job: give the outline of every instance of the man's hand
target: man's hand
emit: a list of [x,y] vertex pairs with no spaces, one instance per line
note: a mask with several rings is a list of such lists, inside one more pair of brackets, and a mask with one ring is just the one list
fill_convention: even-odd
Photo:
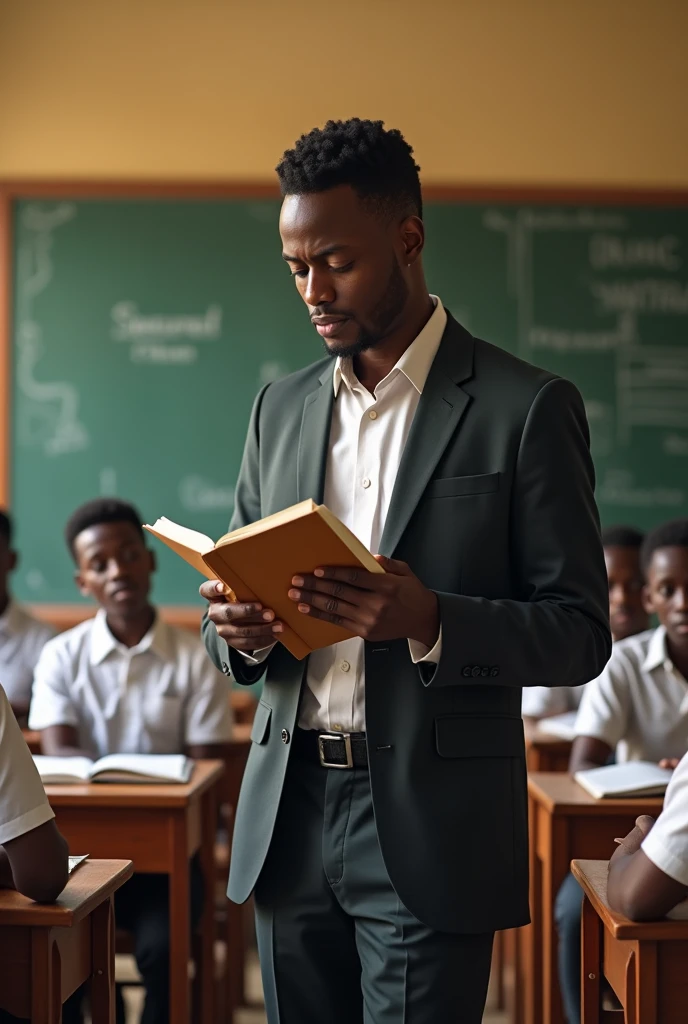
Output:
[[373,573],[360,569],[345,567],[325,567],[316,569],[313,575],[295,576],[287,596],[297,605],[300,612],[345,628],[355,635],[370,641],[381,641],[402,638],[419,641],[431,649],[439,637],[440,621],[438,603],[435,593],[427,589],[404,562],[376,554],[376,559],[385,570],[384,574]]
[[674,757],[670,758],[664,758],[660,760],[659,765],[660,768],[671,770],[673,771],[678,765],[681,759],[679,758]]
[[643,841],[655,823],[655,819],[648,815],[640,815],[636,820],[635,828],[625,837],[620,842],[610,861],[610,867],[611,863],[624,857],[632,855],[639,850]]
[[277,641],[282,630],[282,626],[271,609],[264,609],[259,602],[241,603],[228,601],[229,590],[222,582],[208,581],[201,585],[199,593],[209,604],[208,617],[215,625],[219,636],[223,638],[234,649],[248,653],[269,646]]

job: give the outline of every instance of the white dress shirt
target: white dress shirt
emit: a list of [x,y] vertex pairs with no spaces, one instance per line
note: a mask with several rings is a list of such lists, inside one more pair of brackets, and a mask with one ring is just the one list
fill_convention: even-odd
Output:
[[609,662],[601,675],[587,684],[576,720],[576,734],[600,739],[616,750],[617,761],[644,760],[657,762],[663,758],[682,757],[688,750],[688,684],[669,658],[664,627],[660,627],[615,642]]
[[[427,323],[392,369],[371,393],[356,379],[351,358],[336,359],[333,374],[334,401],[324,491],[324,503],[374,554],[378,551],[401,459],[417,407],[446,326],[447,316],[440,299],[431,295],[435,308]],[[312,653],[309,657],[306,685],[301,702],[299,726],[305,729],[365,732],[364,640],[353,638]],[[410,654],[414,662],[426,661],[438,663],[441,652],[441,633],[433,649],[409,639]],[[249,662],[255,664],[267,657],[271,646],[246,657]]]
[[586,684],[579,687],[556,687],[534,686],[524,688],[522,696],[522,715],[526,717],[541,718],[565,713],[571,711],[575,711],[580,705]]
[[4,690],[0,686],[0,845],[15,839],[54,818],[54,813],[49,804],[35,765]]
[[0,684],[4,689],[11,703],[28,704],[30,700],[34,670],[44,645],[55,635],[54,629],[49,625],[34,618],[11,599],[0,620]]
[[663,809],[652,829],[643,841],[641,847],[648,858],[661,870],[684,886],[688,886],[688,754],[686,754],[674,771],[666,792]]
[[54,638],[45,646],[36,669],[29,721],[30,729],[40,730],[57,725],[69,725],[77,728],[79,745],[95,759],[113,753],[181,753],[187,745],[225,743],[231,738],[232,720],[228,679],[210,663],[201,640],[192,633],[166,624],[159,617],[137,646],[129,648],[119,643],[108,628],[105,614],[101,609],[95,617]]

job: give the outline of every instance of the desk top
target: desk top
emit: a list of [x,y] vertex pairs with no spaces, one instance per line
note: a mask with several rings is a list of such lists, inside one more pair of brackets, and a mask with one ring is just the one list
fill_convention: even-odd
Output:
[[546,772],[530,772],[528,778],[529,796],[553,815],[571,816],[580,815],[638,814],[645,813],[656,816],[662,808],[663,797],[594,798],[566,773]]
[[560,750],[565,753],[569,753],[573,741],[561,737],[546,733],[540,729],[538,720],[530,718],[524,718],[523,722],[526,747],[539,746],[554,750]]
[[688,920],[664,920],[645,922],[634,922],[610,908],[607,902],[607,883],[608,861],[592,860],[572,860],[572,872],[590,900],[605,926],[614,937],[620,939],[666,940],[670,939],[688,941]]
[[185,784],[138,784],[100,783],[57,785],[46,785],[45,790],[52,807],[86,805],[94,807],[178,808],[183,807],[194,801],[218,781],[224,771],[224,763],[216,760],[202,760],[195,763],[190,781]]
[[54,904],[44,904],[36,903],[13,890],[0,890],[0,927],[15,926],[70,927],[89,914],[133,875],[133,863],[128,860],[86,860],[70,876],[65,888]]

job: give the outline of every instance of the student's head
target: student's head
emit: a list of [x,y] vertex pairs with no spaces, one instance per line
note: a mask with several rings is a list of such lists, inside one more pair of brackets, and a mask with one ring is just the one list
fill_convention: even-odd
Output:
[[646,630],[649,624],[649,617],[644,605],[643,588],[644,579],[641,564],[640,552],[644,535],[638,530],[629,526],[618,525],[609,527],[602,531],[602,539],[609,586],[609,600],[611,632],[615,641]]
[[12,546],[13,534],[13,524],[8,512],[0,511],[0,603],[5,604],[8,594],[8,576],[15,569],[18,562],[18,557]]
[[352,356],[378,345],[400,327],[410,300],[423,292],[427,298],[420,258],[424,241],[421,187],[412,149],[398,130],[384,130],[383,122],[357,119],[334,121],[301,137],[293,149],[287,150],[277,168],[283,200],[280,222],[283,255],[329,354]]
[[647,611],[655,614],[666,630],[670,648],[684,657],[688,657],[688,519],[678,519],[661,525],[647,535],[642,547],[642,563],[646,578],[645,601]]
[[147,610],[152,573],[155,568],[154,554],[146,548],[139,512],[130,504],[115,498],[100,498],[88,502],[78,508],[69,519],[65,531],[66,540],[76,565],[75,580],[82,594],[91,597],[110,615],[126,618],[133,618]]

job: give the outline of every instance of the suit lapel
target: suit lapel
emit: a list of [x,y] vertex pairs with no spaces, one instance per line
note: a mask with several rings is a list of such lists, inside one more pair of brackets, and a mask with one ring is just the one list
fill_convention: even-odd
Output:
[[297,498],[299,502],[310,498],[318,504],[322,504],[323,498],[334,394],[332,380],[334,371],[330,365],[320,378],[321,386],[307,396],[304,402],[297,459]]
[[420,399],[399,467],[379,548],[381,553],[391,558],[444,450],[455,432],[471,398],[458,384],[472,376],[474,340],[449,314],[447,325]]

